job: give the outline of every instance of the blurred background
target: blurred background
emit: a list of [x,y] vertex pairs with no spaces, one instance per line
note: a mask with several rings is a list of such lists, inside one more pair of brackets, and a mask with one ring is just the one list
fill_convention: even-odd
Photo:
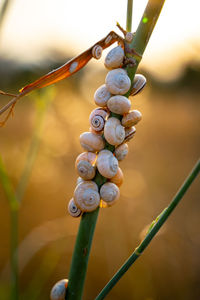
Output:
[[[135,138],[129,142],[129,156],[120,164],[125,178],[121,191],[120,201],[110,209],[101,209],[96,229],[88,270],[84,296],[84,300],[93,299],[140,242],[146,227],[168,204],[199,157],[200,92],[200,42],[199,1],[166,1],[138,71],[146,76],[148,83],[143,92],[132,99],[132,108],[140,110],[144,118],[137,126]],[[95,90],[103,83],[107,72],[102,63],[106,52],[100,61],[92,61],[83,69],[72,77],[24,98],[17,103],[14,114],[0,131],[0,155],[11,184],[22,200],[19,212],[19,271],[20,299],[39,300],[49,299],[49,292],[54,283],[63,278],[67,278],[79,221],[70,217],[67,212],[67,206],[75,187],[77,175],[74,169],[74,161],[82,151],[79,142],[79,135],[89,128],[88,116],[95,107],[93,97]],[[126,0],[95,1],[12,0],[0,2],[0,90],[15,93],[22,87],[80,53],[105,36],[111,30],[117,30],[115,26],[117,20],[124,28],[126,23]],[[200,190],[197,179],[166,224],[141,257],[111,292],[107,298],[111,300],[158,300],[173,299],[188,300],[200,298],[200,258],[199,254],[200,242],[199,202]],[[9,299],[10,287],[10,211],[9,203],[0,181],[0,300]],[[133,14],[133,30],[136,29],[147,1],[135,0]],[[8,97],[0,96],[1,107],[9,101]]]

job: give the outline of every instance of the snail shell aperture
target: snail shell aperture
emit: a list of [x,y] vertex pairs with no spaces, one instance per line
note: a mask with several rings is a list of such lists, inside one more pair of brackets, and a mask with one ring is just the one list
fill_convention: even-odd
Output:
[[50,299],[53,300],[65,300],[66,289],[68,285],[68,281],[67,279],[63,279],[59,281],[58,281],[53,287],[50,294]]
[[129,91],[129,90],[131,86],[131,81],[125,70],[121,68],[119,68],[117,69],[111,70],[107,75],[105,81],[108,91],[112,94],[118,95],[116,94],[122,95]]

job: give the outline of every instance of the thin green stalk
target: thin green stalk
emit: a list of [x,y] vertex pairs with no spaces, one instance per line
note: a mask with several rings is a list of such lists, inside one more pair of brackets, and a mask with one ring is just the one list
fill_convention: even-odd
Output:
[[[69,276],[69,282],[65,298],[67,300],[78,300],[82,299],[84,284],[87,270],[88,262],[92,241],[95,228],[98,216],[99,208],[93,212],[83,214],[82,218],[80,222],[79,229],[77,236],[70,269]],[[155,24],[159,15],[161,9],[164,2],[164,0],[157,1],[158,5],[155,7],[155,0],[149,0],[149,6],[146,13],[149,19],[148,25],[148,36],[150,36],[153,30],[152,24],[156,25]],[[130,51],[130,53],[126,55],[134,60],[135,66],[127,67],[128,74],[132,81],[133,81],[136,70],[139,63],[141,59],[141,57]],[[148,40],[143,32],[140,27],[146,26],[146,23],[140,22],[138,29],[140,33],[139,34],[140,39],[145,39],[144,43],[140,43],[139,47],[140,53],[143,53],[148,41]],[[96,182],[99,188],[107,180],[98,173],[97,174],[94,181]],[[125,46],[125,53],[128,48],[133,51],[133,45],[131,44]],[[105,148],[113,151],[113,147],[107,144]],[[131,24],[130,20],[127,22],[130,29]],[[128,1],[128,5],[131,5],[132,1]],[[130,17],[131,12],[127,11]],[[138,34],[136,31],[136,37]],[[128,98],[129,94],[126,95]]]
[[131,32],[132,28],[132,18],[133,4],[133,0],[128,0],[127,7],[127,11],[126,26],[126,30],[129,32]]
[[193,182],[199,173],[200,171],[200,161],[198,161],[189,175],[186,179],[181,187],[167,208],[164,209],[161,214],[157,217],[155,221],[153,221],[144,239],[128,259],[116,273],[113,277],[103,289],[96,298],[95,300],[101,300],[105,298],[105,297],[132,265],[136,260],[143,252],[149,244],[158,231],[168,218],[182,198]]

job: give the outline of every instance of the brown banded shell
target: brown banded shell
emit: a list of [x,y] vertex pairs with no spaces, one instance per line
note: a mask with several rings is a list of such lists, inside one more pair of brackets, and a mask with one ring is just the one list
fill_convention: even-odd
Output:
[[105,107],[107,104],[108,99],[111,97],[111,93],[108,90],[105,84],[103,84],[103,85],[99,87],[96,91],[94,95],[94,98],[95,104],[101,107]]
[[107,69],[111,69],[120,68],[118,67],[122,66],[124,57],[124,51],[121,46],[117,46],[107,53],[104,64]]
[[100,59],[102,55],[103,48],[99,45],[95,45],[92,49],[92,56],[96,59]]
[[118,168],[118,162],[116,158],[111,151],[107,150],[103,150],[99,152],[97,159],[97,166],[99,173],[103,176],[107,178],[111,178],[115,176],[117,172]]
[[105,144],[103,138],[101,136],[91,132],[85,132],[80,135],[80,143],[81,145],[86,151],[95,152],[99,151],[103,149]]
[[116,175],[110,179],[110,183],[111,182],[117,185],[118,187],[122,185],[124,178],[123,172],[122,171],[120,167],[119,166],[116,174]]
[[104,128],[104,136],[108,143],[112,145],[117,145],[121,144],[124,140],[125,136],[125,130],[121,123],[117,118],[111,117],[106,122]]
[[106,202],[109,206],[113,205],[119,198],[120,197],[120,193],[119,189],[117,185],[111,182],[106,182],[108,183],[103,184],[100,190],[100,195],[102,200]]
[[131,127],[129,127],[125,128],[125,137],[124,141],[125,143],[132,139],[136,132],[136,128],[133,126]]
[[65,300],[65,298],[66,290],[68,285],[68,281],[67,279],[63,279],[59,281],[53,286],[53,287],[50,293],[50,299],[53,300]]
[[98,188],[97,184],[93,181],[85,181],[77,185],[77,186],[74,192],[74,201],[77,206],[81,211],[85,212],[89,212],[95,210],[99,205],[100,200],[100,196],[98,192]]
[[108,90],[111,94],[118,95],[122,95],[129,91],[129,90],[131,86],[131,81],[127,74],[127,73],[124,69],[120,68],[112,70],[107,74],[105,81],[106,86]]
[[114,153],[116,157],[118,160],[119,161],[121,161],[127,156],[128,152],[128,146],[125,142],[124,144],[122,144],[117,147],[116,148]]
[[107,110],[102,108],[97,108],[92,111],[90,115],[89,120],[91,127],[93,130],[98,132],[103,130],[106,118],[107,118],[108,114]]
[[137,110],[133,110],[128,113],[126,115],[125,113],[121,121],[122,125],[125,127],[130,127],[137,124],[142,118],[142,114]]
[[129,112],[130,108],[131,108],[131,104],[130,100],[126,97],[121,95],[115,95],[117,96],[112,96],[109,100],[108,99],[107,106],[111,112],[122,115]]
[[69,201],[68,208],[68,210],[69,214],[73,217],[77,217],[81,216],[82,212],[76,205],[73,198]]
[[145,86],[147,81],[146,80],[145,76],[144,76],[140,74],[136,74],[134,78],[134,80],[132,88],[130,95],[131,96],[133,96],[139,93]]

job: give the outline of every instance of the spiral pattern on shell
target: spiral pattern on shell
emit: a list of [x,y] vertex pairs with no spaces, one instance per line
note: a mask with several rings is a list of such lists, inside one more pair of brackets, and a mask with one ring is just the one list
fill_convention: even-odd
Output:
[[82,212],[76,205],[73,198],[69,201],[68,208],[68,210],[69,214],[73,217],[77,217],[81,216]]
[[111,182],[107,182],[101,187],[100,192],[101,199],[105,201],[108,205],[112,205],[119,199],[120,193],[119,189],[117,185]]
[[100,59],[101,58],[103,49],[102,48],[100,45],[95,45],[92,49],[92,56],[96,59]]
[[127,74],[127,73],[124,69],[118,68],[120,69],[115,69],[110,71],[107,75],[105,81],[106,86],[108,90],[111,94],[113,94],[118,95],[116,94],[122,95],[128,92],[131,86],[131,81]]
[[90,212],[96,209],[99,205],[100,200],[100,196],[98,192],[98,187],[94,181],[87,181],[83,182],[78,185],[77,186],[74,192],[74,201],[78,208],[84,212]]

